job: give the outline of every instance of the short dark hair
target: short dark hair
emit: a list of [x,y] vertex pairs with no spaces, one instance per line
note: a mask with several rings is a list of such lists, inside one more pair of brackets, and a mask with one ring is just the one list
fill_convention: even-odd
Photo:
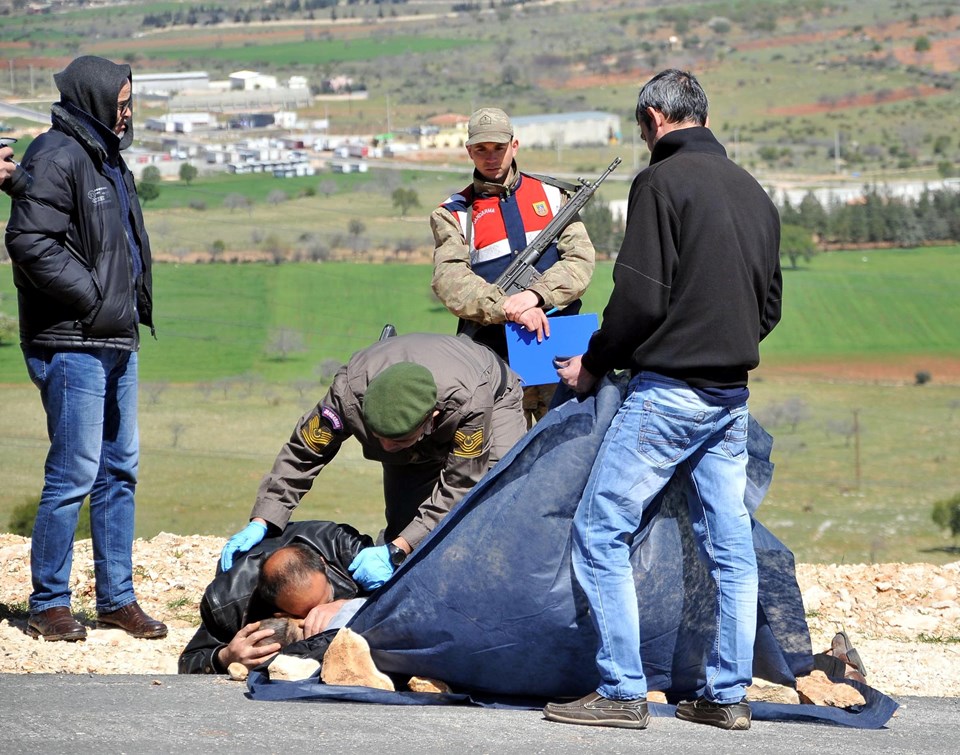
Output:
[[706,124],[708,112],[708,101],[705,93],[697,79],[692,73],[675,69],[667,69],[654,76],[640,89],[636,110],[637,124],[650,125],[647,109],[652,108],[662,113],[668,122],[675,123],[694,121],[702,127]]
[[[317,573],[326,574],[326,563],[319,553],[304,543],[296,542],[279,549],[265,559],[260,566],[256,591],[257,598],[263,603],[276,607],[277,598],[288,589],[297,589],[308,584],[311,577]],[[270,564],[280,552],[287,555],[277,567]]]

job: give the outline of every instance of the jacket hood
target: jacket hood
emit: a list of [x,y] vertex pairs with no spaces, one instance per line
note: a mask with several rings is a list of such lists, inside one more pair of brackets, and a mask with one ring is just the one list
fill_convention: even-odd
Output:
[[[127,81],[132,82],[132,75],[130,65],[120,64],[95,56],[81,56],[72,61],[64,70],[54,75],[54,79],[61,96],[60,104],[81,111],[103,126],[112,134],[117,121],[117,103],[119,92]],[[133,137],[132,116],[126,130],[119,139],[119,149],[124,149],[132,143]]]

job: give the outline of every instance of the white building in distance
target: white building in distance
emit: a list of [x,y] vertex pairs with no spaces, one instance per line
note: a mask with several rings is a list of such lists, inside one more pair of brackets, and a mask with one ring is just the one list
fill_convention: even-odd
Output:
[[192,91],[203,91],[208,89],[210,84],[209,75],[203,71],[195,71],[191,72],[167,73],[135,73],[133,77],[133,90],[135,95],[166,95],[177,92]]
[[250,91],[260,89],[275,89],[279,86],[276,76],[265,75],[255,71],[243,70],[229,74],[230,89],[237,90]]
[[597,111],[584,111],[565,113],[511,117],[515,136],[523,147],[547,148],[585,146],[619,143],[621,136],[620,116]]

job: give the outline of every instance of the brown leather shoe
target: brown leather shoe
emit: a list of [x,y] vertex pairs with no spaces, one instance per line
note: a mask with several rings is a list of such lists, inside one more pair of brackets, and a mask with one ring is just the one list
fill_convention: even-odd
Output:
[[57,606],[30,615],[28,619],[27,633],[34,638],[42,637],[47,641],[75,641],[84,640],[87,635],[85,627],[75,620],[68,606]]
[[98,615],[98,626],[102,628],[118,627],[135,637],[151,639],[166,637],[168,629],[165,624],[148,616],[136,601],[112,612]]

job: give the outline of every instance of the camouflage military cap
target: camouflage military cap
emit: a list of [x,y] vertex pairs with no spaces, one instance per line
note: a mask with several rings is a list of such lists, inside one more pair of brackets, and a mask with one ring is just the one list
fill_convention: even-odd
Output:
[[468,126],[468,139],[465,146],[470,146],[483,142],[506,143],[512,142],[514,133],[512,124],[508,116],[503,110],[496,108],[481,108],[474,112],[470,119]]

